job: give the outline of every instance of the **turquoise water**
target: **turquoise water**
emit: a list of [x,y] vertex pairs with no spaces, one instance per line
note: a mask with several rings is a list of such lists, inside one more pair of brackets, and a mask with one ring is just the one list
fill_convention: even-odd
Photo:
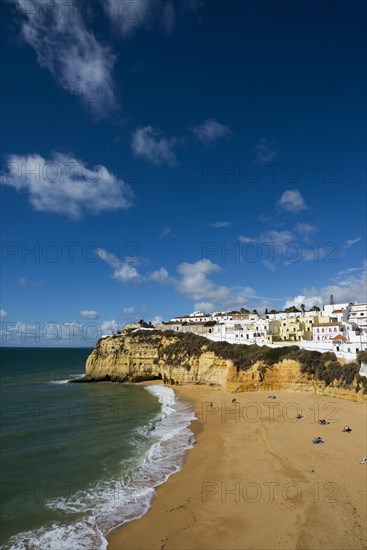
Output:
[[102,548],[106,546],[105,535],[113,528],[127,521],[140,517],[149,509],[155,486],[165,481],[169,475],[181,467],[190,434],[188,426],[194,416],[188,406],[176,399],[173,390],[157,385],[145,387],[139,385],[106,383],[90,384],[72,384],[67,381],[83,375],[85,362],[90,350],[82,349],[3,349],[1,351],[1,400],[2,404],[1,461],[1,542],[3,548],[66,548]]

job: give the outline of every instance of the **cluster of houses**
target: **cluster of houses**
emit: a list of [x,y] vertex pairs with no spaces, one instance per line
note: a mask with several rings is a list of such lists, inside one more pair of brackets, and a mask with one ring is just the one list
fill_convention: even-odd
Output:
[[367,349],[367,304],[359,303],[325,304],[322,309],[314,308],[310,311],[299,311],[293,307],[293,311],[281,312],[267,312],[260,314],[255,311],[251,313],[246,310],[218,312],[211,314],[206,314],[196,311],[188,315],[174,317],[169,321],[155,325],[155,329],[189,332],[204,336],[214,341],[226,341],[232,343],[265,345],[273,347],[296,344],[305,349],[323,351],[333,351],[339,357],[349,360],[354,360],[358,352]]

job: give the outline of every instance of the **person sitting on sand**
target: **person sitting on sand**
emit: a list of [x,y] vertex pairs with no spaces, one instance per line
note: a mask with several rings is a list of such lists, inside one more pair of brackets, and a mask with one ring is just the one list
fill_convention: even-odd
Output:
[[345,432],[349,433],[353,430],[348,426],[346,425],[343,430],[343,432]]
[[314,438],[313,443],[315,444],[319,444],[324,443],[324,439],[323,441],[322,439],[320,436],[316,438]]
[[319,424],[326,425],[327,425],[330,423],[328,422],[324,419],[320,419],[322,420],[319,420]]
[[360,463],[361,464],[366,464],[367,466],[367,458],[363,458]]
[[296,418],[298,419],[302,419],[305,417],[303,416],[299,414],[298,414]]

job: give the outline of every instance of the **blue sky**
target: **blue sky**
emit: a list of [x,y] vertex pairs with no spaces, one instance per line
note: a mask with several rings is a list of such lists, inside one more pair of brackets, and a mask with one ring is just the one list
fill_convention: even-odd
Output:
[[367,6],[361,2],[219,2],[151,0],[40,3],[35,0],[13,0],[3,5],[2,62],[1,210],[2,258],[1,312],[3,345],[93,345],[96,336],[126,322],[188,313],[197,308],[206,311],[242,307],[261,309],[304,303],[309,307],[327,302],[331,293],[336,301],[365,301],[366,111],[365,31]]

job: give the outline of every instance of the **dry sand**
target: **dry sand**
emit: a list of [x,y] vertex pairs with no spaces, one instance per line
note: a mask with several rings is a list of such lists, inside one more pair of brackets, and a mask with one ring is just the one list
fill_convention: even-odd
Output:
[[[175,388],[179,395],[192,401],[198,418],[192,425],[197,443],[187,455],[183,469],[158,488],[150,510],[143,518],[120,527],[110,535],[108,550],[133,550],[254,549],[339,550],[367,548],[366,523],[366,494],[367,466],[359,463],[366,455],[366,404],[322,396],[289,392],[276,392],[277,400],[267,399],[268,394],[263,392],[228,394],[221,390],[199,386]],[[314,445],[311,440],[316,436],[324,437],[326,444]],[[328,418],[331,424],[324,426],[317,424],[320,418]],[[349,434],[341,432],[346,423],[354,430]],[[294,420],[299,411],[305,418],[301,420]],[[231,401],[235,397],[239,404],[233,405]]]

